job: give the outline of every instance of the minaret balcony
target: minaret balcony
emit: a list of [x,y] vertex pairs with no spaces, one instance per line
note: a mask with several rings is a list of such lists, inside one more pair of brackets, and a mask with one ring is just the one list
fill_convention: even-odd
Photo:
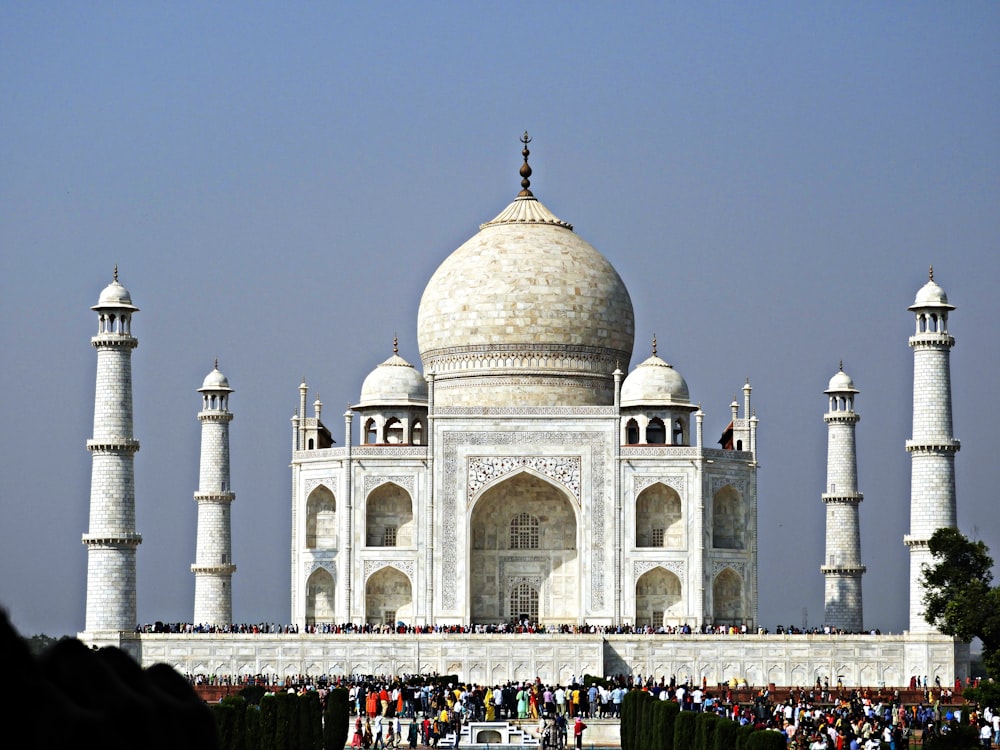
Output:
[[236,571],[237,567],[233,564],[221,565],[204,565],[192,564],[191,569],[192,573],[197,574],[231,575]]
[[92,439],[87,441],[86,446],[88,451],[95,452],[130,452],[134,453],[138,451],[140,446],[139,441],[133,438],[115,437],[114,438],[98,439]]
[[856,566],[821,566],[821,573],[826,574],[853,575],[859,575],[866,572],[866,566],[862,565],[858,565]]
[[84,534],[81,541],[88,546],[129,547],[137,547],[142,541],[142,535],[136,532],[127,532],[115,534],[108,533],[104,534]]
[[930,440],[907,440],[905,445],[908,453],[957,453],[960,449],[960,440],[949,438],[939,438]]

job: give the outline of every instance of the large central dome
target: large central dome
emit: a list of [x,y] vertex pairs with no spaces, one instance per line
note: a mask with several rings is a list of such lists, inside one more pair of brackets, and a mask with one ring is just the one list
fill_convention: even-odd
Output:
[[627,370],[634,341],[634,313],[628,290],[611,264],[593,247],[573,232],[572,226],[554,216],[528,189],[527,147],[520,195],[494,219],[480,226],[480,231],[451,254],[434,273],[422,296],[418,314],[418,342],[424,371],[435,374],[435,402],[437,406],[545,406],[612,405],[614,369]]

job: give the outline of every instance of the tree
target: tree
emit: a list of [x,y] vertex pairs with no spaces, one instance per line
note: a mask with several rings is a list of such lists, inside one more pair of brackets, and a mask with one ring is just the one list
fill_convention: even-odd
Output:
[[925,618],[944,633],[968,642],[978,637],[983,643],[983,658],[986,669],[991,676],[1000,677],[1000,587],[992,586],[992,573],[993,561],[983,541],[971,541],[955,528],[941,528],[934,533],[927,544],[935,562],[924,567],[921,578],[924,589]]

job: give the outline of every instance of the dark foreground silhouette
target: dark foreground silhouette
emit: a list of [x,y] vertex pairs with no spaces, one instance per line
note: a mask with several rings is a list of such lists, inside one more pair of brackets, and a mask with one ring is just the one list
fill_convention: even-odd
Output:
[[61,639],[36,657],[13,627],[6,612],[0,610],[0,663],[10,686],[0,702],[0,715],[6,717],[3,746],[24,750],[79,750],[90,748],[105,750],[177,750],[181,748],[219,749],[216,723],[210,710],[183,677],[165,663],[144,668],[118,648],[91,649],[76,639]]

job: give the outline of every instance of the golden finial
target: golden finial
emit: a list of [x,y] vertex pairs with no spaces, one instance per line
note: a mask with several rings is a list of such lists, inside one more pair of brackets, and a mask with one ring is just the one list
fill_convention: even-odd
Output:
[[524,162],[520,169],[520,174],[522,178],[521,183],[522,189],[517,197],[533,197],[533,193],[529,190],[530,184],[530,178],[532,171],[528,163],[528,159],[530,152],[527,145],[532,140],[526,130],[520,140],[524,146],[522,152]]
[[929,281],[933,282],[934,280],[934,276],[933,265],[930,265],[929,270]]

